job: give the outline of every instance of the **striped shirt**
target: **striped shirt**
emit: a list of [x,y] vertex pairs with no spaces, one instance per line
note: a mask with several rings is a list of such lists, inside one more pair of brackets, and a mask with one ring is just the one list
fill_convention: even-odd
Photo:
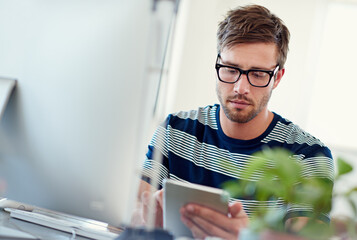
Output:
[[[213,187],[220,188],[222,183],[234,179],[242,179],[242,173],[244,166],[253,160],[252,154],[260,151],[265,147],[281,147],[287,149],[293,153],[295,158],[305,166],[303,176],[310,177],[324,178],[331,182],[331,190],[333,185],[334,171],[333,161],[330,150],[319,140],[301,129],[296,125],[275,113],[271,123],[264,133],[255,139],[247,140],[242,140],[231,138],[224,134],[219,121],[219,112],[220,106],[216,104],[195,110],[170,114],[164,123],[157,128],[149,145],[143,170],[143,179],[149,182],[152,177],[158,179],[161,189],[163,179],[169,178],[181,181],[195,183]],[[252,196],[243,199],[239,199],[248,215],[252,214],[257,207],[282,209],[285,203],[281,200],[257,201]],[[287,207],[285,218],[296,216],[305,216],[313,211],[309,206],[293,205]],[[159,150],[163,157],[162,163],[153,160],[154,150]],[[329,214],[323,214],[321,220],[329,222]],[[229,163],[229,167],[223,162]],[[233,197],[230,201],[236,201]]]

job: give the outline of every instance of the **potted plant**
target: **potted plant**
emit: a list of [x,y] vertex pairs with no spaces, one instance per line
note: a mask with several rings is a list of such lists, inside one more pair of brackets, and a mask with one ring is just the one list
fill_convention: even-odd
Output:
[[[309,222],[301,229],[297,232],[292,229],[286,228],[284,222],[285,210],[281,208],[274,210],[268,210],[258,206],[250,217],[250,224],[249,228],[244,230],[240,236],[241,240],[260,239],[272,239],[277,240],[278,238],[295,240],[306,239],[322,240],[331,239],[355,239],[357,235],[355,226],[357,211],[356,203],[352,200],[352,195],[357,192],[356,187],[342,193],[332,192],[331,181],[321,178],[307,178],[303,176],[304,165],[292,157],[292,153],[284,149],[278,148],[274,149],[266,149],[252,156],[254,160],[247,164],[240,180],[235,180],[229,181],[223,184],[223,188],[229,192],[232,197],[243,198],[246,196],[253,196],[260,201],[266,201],[275,199],[279,199],[283,200],[286,206],[290,204],[307,204],[313,208],[314,212],[309,215]],[[319,216],[323,213],[330,213],[333,197],[343,197],[350,205],[354,212],[354,219],[346,219],[332,220],[330,224],[325,224],[319,221]],[[341,158],[337,158],[337,172],[335,178],[335,182],[340,180],[344,176],[352,171],[353,167]],[[225,167],[234,167],[224,162]],[[322,166],[318,166],[320,170],[325,171]],[[260,177],[257,180],[257,172]]]

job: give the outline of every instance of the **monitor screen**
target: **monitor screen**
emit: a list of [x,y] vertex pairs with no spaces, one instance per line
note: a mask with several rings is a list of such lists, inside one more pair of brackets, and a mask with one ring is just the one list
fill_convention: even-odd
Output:
[[149,51],[152,38],[150,28],[152,16],[152,1],[142,0],[27,0],[0,0],[0,76],[17,79],[17,87],[10,98],[0,123],[0,179],[6,186],[1,197],[37,206],[106,222],[116,226],[127,221],[139,181],[139,174],[135,174],[144,158],[145,148],[142,142],[145,125],[150,119],[156,93],[152,86],[154,77],[148,82]]

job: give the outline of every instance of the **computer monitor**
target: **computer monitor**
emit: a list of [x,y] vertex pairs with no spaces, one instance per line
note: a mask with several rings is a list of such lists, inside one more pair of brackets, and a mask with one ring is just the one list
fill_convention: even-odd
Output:
[[152,49],[165,48],[164,43],[158,46],[152,31],[154,4],[158,1],[138,0],[0,0],[0,76],[17,80],[17,87],[10,98],[0,123],[0,180],[7,182],[2,197],[44,208],[102,221],[117,226],[128,221],[140,178],[138,170],[146,150],[144,139],[149,139],[143,134],[151,132],[144,128],[150,120],[156,96],[157,72],[152,75]]

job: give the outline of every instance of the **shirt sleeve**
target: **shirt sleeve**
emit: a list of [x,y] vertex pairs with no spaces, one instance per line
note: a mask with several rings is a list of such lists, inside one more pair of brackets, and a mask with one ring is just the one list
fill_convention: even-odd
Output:
[[[168,157],[169,141],[169,132],[166,128],[169,117],[168,117],[165,122],[158,127],[155,132],[149,144],[148,149],[145,160],[143,165],[142,174],[142,179],[150,184],[154,185],[158,189],[162,189],[163,180],[169,177]],[[154,183],[153,179],[157,180],[157,184]]]

